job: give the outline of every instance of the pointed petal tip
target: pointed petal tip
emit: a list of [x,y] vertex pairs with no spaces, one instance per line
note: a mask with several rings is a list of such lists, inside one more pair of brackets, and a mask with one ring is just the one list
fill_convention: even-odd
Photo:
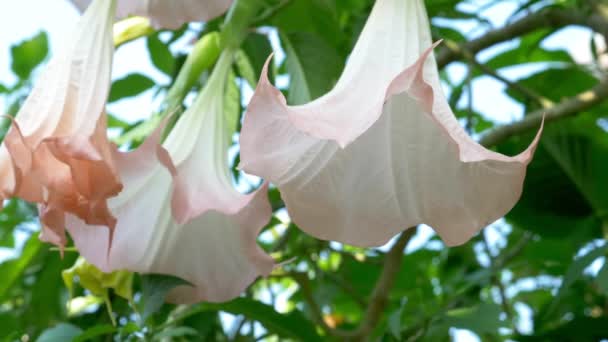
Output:
[[272,51],[266,59],[261,72],[257,88],[263,85],[270,85],[270,80],[269,82],[268,74],[269,66],[273,58],[275,53],[273,52]]

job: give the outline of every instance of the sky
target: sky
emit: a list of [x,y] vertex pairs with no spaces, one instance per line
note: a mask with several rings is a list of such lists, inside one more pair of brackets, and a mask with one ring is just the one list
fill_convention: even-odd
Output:
[[[9,85],[16,81],[10,70],[10,46],[45,30],[49,35],[51,54],[61,46],[78,20],[79,14],[67,0],[0,0],[0,6],[3,10],[0,14],[0,83]],[[487,113],[489,119],[499,123],[507,123],[523,117],[523,108],[504,95],[504,84],[489,77],[481,77],[473,82],[474,99],[473,108],[480,113]],[[166,76],[156,70],[149,60],[144,41],[140,39],[118,49],[114,57],[113,78],[118,79],[130,73],[137,72],[147,75],[162,84],[169,82]],[[579,63],[589,63],[592,59],[589,42],[592,34],[587,28],[571,27],[560,31],[543,42],[544,47],[551,49],[566,49]],[[128,122],[133,122],[147,117],[157,108],[158,100],[154,98],[151,90],[135,98],[124,100],[109,106],[108,111]],[[518,5],[519,0],[505,0],[479,14],[491,22],[493,27],[499,27],[505,24]],[[512,80],[528,75],[539,67],[528,65],[499,71],[502,76]],[[408,247],[408,252],[421,248],[433,235],[432,230],[427,227],[422,229]],[[516,46],[516,42],[508,42],[483,52],[479,56],[481,63],[498,52]],[[446,69],[452,79],[459,80],[465,77],[466,67],[462,64],[454,63]],[[469,32],[469,39],[484,33],[464,21],[449,24]],[[465,331],[453,330],[453,336],[457,341],[478,341],[475,336]],[[488,0],[471,1],[472,5],[463,6],[461,9],[475,11]],[[500,234],[493,228],[487,230],[493,243],[500,243]],[[518,304],[516,308],[524,317],[531,312]],[[523,319],[520,330],[528,331],[532,328]],[[12,254],[0,249],[0,259]],[[279,49],[275,33],[273,41],[275,49]],[[0,109],[5,107],[0,98]]]

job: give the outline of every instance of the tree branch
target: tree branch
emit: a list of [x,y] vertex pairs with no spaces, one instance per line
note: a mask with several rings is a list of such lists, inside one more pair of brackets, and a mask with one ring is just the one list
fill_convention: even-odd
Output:
[[368,307],[360,324],[356,330],[346,333],[343,337],[349,340],[356,341],[364,341],[374,329],[379,321],[386,307],[390,291],[394,284],[397,275],[401,267],[403,253],[405,248],[413,236],[416,232],[415,228],[410,228],[401,234],[395,243],[387,253],[385,257],[383,269],[381,274],[371,295]]
[[444,48],[437,53],[437,63],[440,69],[452,62],[464,58],[463,51],[468,51],[473,54],[498,43],[504,42],[542,28],[559,28],[571,25],[578,25],[588,27],[601,34],[608,35],[608,22],[598,13],[590,15],[572,9],[552,8],[548,8],[528,15],[514,22],[499,29],[490,31],[478,38],[462,44],[461,48],[452,49]]
[[321,309],[313,298],[312,290],[308,276],[304,273],[296,272],[280,276],[288,276],[298,283],[302,292],[303,296],[311,311],[314,322],[330,335],[338,338],[342,340],[355,341],[365,341],[376,326],[382,316],[388,302],[389,293],[395,282],[396,277],[401,267],[403,253],[405,248],[416,232],[416,229],[410,228],[401,234],[395,243],[385,255],[382,272],[376,283],[371,295],[364,315],[358,327],[354,330],[349,331],[331,328],[325,321]]
[[339,335],[340,333],[336,331],[332,328],[328,326],[324,319],[321,309],[318,305],[314,299],[311,286],[310,285],[310,281],[307,275],[303,273],[298,272],[294,272],[289,275],[296,281],[302,292],[305,301],[309,307],[314,321],[317,325],[321,326],[324,331],[333,335]]
[[540,110],[533,112],[526,116],[521,120],[513,123],[495,128],[481,138],[480,144],[487,147],[492,147],[515,135],[521,134],[530,130],[538,128],[544,117],[546,123],[567,117],[575,115],[580,112],[588,109],[605,100],[608,96],[608,81],[606,78],[591,89],[580,94],[575,97],[567,99],[549,108]]

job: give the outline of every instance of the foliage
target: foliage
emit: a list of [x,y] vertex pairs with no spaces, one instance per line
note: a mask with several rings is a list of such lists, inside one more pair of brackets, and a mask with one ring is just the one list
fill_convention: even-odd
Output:
[[[284,218],[285,210],[276,189],[271,191],[275,216],[260,238],[262,246],[284,264],[267,279],[259,279],[242,297],[224,304],[203,303],[190,306],[161,305],[168,290],[181,284],[178,280],[157,276],[117,278],[86,267],[67,271],[68,288],[62,282],[62,272],[73,266],[78,254],[68,250],[64,256],[38,240],[35,208],[17,200],[8,201],[0,215],[0,247],[9,254],[0,260],[0,341],[15,341],[26,335],[37,341],[84,340],[163,340],[251,341],[256,340],[342,340],[371,318],[367,312],[370,302],[386,296],[381,316],[376,318],[367,335],[378,341],[445,340],[454,335],[453,328],[468,329],[484,340],[581,341],[608,338],[608,264],[602,264],[608,249],[604,239],[608,225],[608,117],[602,99],[591,98],[590,104],[548,123],[536,156],[529,169],[521,201],[508,215],[462,246],[447,249],[435,235],[414,248],[413,238],[401,259],[392,287],[378,296],[374,290],[390,256],[389,248],[363,249],[312,239]],[[598,28],[591,23],[598,20],[608,27],[608,17],[603,16],[599,1],[517,1],[518,10],[503,26],[515,25],[534,16],[553,18],[524,30],[503,30],[482,17],[480,7],[492,8],[502,1],[483,1],[483,6],[467,0],[428,0],[428,13],[434,20],[433,35],[446,41],[436,53],[453,54],[449,61],[466,69],[467,76],[456,81],[442,64],[450,101],[461,120],[477,136],[483,136],[498,126],[490,113],[475,111],[465,98],[478,96],[471,85],[481,78],[489,76],[505,84],[505,92],[530,116],[540,110],[545,112],[582,94],[603,84],[607,75],[606,56],[593,40],[594,60],[583,66],[565,51],[547,49],[542,42],[563,27],[574,24]],[[290,80],[279,84],[292,104],[304,103],[325,94],[335,83],[372,6],[373,0],[265,0],[240,48],[226,102],[232,112],[243,112],[244,95],[256,84],[264,62],[277,41],[286,57],[270,71],[271,80]],[[143,36],[152,64],[172,82],[158,85],[149,75],[134,73],[114,81],[109,101],[126,101],[152,89],[161,100],[185,64],[186,51],[174,47],[187,31],[201,37],[222,27],[221,17],[203,26],[195,26]],[[42,32],[10,47],[15,84],[0,84],[0,91],[10,115],[16,113],[48,55],[48,38]],[[114,140],[127,147],[136,146],[158,121],[128,123],[109,115],[109,127],[120,136]],[[519,130],[490,147],[513,156],[530,143],[533,131]],[[467,27],[476,27],[475,39],[480,42],[492,29],[503,36],[469,52],[449,53],[451,46],[467,48],[472,37]],[[505,78],[504,71],[523,65],[534,65],[534,71],[518,79]],[[206,80],[204,73],[185,83],[195,93]],[[502,41],[511,41],[507,48],[494,49],[490,57],[478,51],[499,46]],[[235,182],[247,182],[236,170]],[[568,18],[587,18],[583,22]]]

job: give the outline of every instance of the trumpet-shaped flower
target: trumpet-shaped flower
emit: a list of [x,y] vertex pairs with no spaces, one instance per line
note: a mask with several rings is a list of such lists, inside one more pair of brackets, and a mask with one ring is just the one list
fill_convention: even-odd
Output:
[[402,230],[423,223],[431,225],[448,245],[457,245],[465,242],[482,227],[499,218],[511,209],[520,196],[527,166],[533,154],[537,140],[523,153],[515,157],[508,157],[483,148],[467,135],[454,116],[442,92],[436,64],[432,51],[428,19],[422,0],[377,0],[368,20],[340,78],[333,90],[315,101],[300,106],[288,106],[282,94],[269,83],[265,68],[246,114],[241,136],[241,169],[277,184],[292,219],[305,231],[319,238],[362,246],[380,246]]
[[115,220],[107,208],[106,199],[117,194],[121,189],[120,180],[111,157],[114,146],[108,142],[106,135],[105,103],[109,91],[113,50],[112,39],[112,24],[114,13],[115,1],[96,0],[82,17],[67,46],[51,59],[18,114],[0,149],[0,194],[2,199],[14,196],[39,204],[41,220],[44,226],[41,238],[61,246],[65,243],[64,222],[64,212],[70,212],[92,224],[102,224],[112,228]]
[[[130,15],[135,15],[147,17],[151,19],[153,26],[165,28],[176,29],[186,22],[199,21],[207,21],[221,15],[226,12],[234,0],[118,0],[117,16],[121,18]],[[71,0],[80,11],[84,11],[92,0]]]
[[199,301],[224,301],[236,296],[259,275],[266,275],[273,269],[274,262],[256,243],[257,234],[270,219],[271,211],[264,186],[256,192],[246,195],[238,193],[233,186],[226,158],[229,145],[236,121],[230,124],[224,116],[223,103],[226,80],[231,64],[231,55],[225,52],[220,58],[208,82],[191,107],[184,113],[163,144],[164,149],[156,148],[160,135],[159,128],[138,150],[116,156],[118,168],[125,183],[124,191],[108,203],[118,221],[110,247],[107,242],[109,231],[88,226],[76,217],[72,217],[67,227],[78,249],[87,260],[106,272],[123,269],[144,273],[170,274],[181,278],[194,285],[177,287],[168,297],[171,302],[188,303]]

